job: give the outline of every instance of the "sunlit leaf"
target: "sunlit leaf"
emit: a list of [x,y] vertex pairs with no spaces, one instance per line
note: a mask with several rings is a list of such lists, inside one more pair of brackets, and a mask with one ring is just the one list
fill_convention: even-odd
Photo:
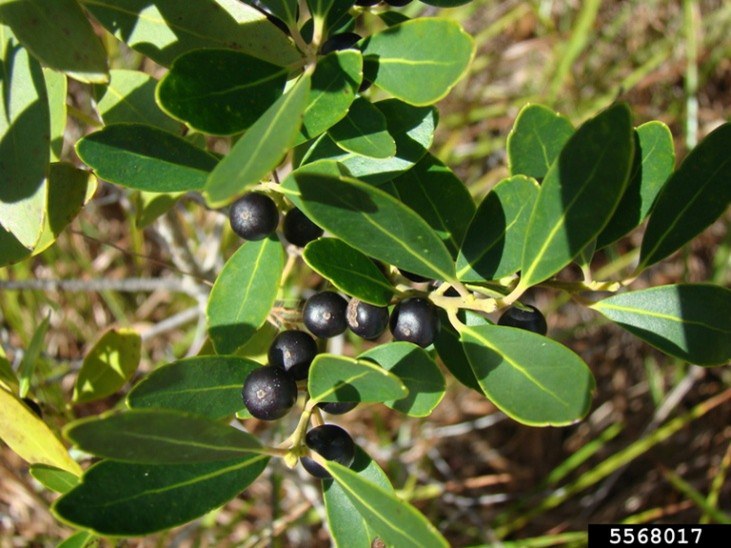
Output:
[[346,116],[328,130],[328,134],[339,147],[346,151],[373,158],[388,158],[394,156],[396,152],[396,145],[394,140],[388,132],[385,116],[374,105],[360,96],[351,104]]
[[49,489],[59,493],[65,493],[79,484],[80,480],[78,476],[67,471],[56,467],[43,464],[35,464],[30,467],[29,471],[32,476],[44,486]]
[[353,402],[379,402],[395,399],[400,399],[408,395],[408,390],[397,377],[383,368],[369,361],[341,356],[326,354],[320,354],[315,357],[310,368],[308,382],[308,391],[312,400],[320,402],[336,401]]

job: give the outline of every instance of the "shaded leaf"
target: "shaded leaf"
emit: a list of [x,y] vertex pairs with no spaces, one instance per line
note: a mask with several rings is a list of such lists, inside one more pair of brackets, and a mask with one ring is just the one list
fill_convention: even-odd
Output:
[[319,402],[337,401],[354,402],[380,402],[404,397],[409,393],[402,382],[393,374],[369,361],[328,354],[318,354],[313,361],[309,371],[308,386],[308,391],[312,400]]
[[388,158],[394,156],[396,152],[396,145],[394,140],[388,132],[385,116],[371,102],[359,96],[351,105],[346,116],[328,130],[328,134],[339,147],[346,151],[373,158]]
[[45,487],[59,493],[66,493],[81,482],[78,476],[67,471],[56,467],[42,464],[33,464],[29,470],[30,474]]
[[32,337],[18,367],[19,389],[19,394],[21,398],[26,397],[30,387],[31,379],[35,371],[40,354],[44,346],[44,341],[50,325],[50,312],[34,330]]
[[267,8],[267,10],[287,24],[292,25],[296,23],[299,10],[299,4],[298,0],[260,0],[260,3]]
[[51,161],[56,162],[60,161],[63,149],[64,136],[67,117],[67,107],[66,103],[68,83],[65,75],[47,68],[43,68],[44,80],[45,80],[49,106],[51,138]]
[[19,262],[31,256],[33,250],[24,247],[16,237],[1,226],[0,227],[0,267]]
[[[434,346],[441,361],[453,376],[462,384],[482,394],[482,389],[476,377],[460,339],[459,333],[453,328],[445,311],[440,308],[440,330],[434,341]],[[474,317],[479,318],[480,323],[472,323],[468,322],[468,325],[480,325],[489,323],[487,320],[475,314]]]
[[6,358],[4,352],[0,346],[0,388],[3,388],[10,392],[18,392],[19,388],[19,381],[10,363]]
[[150,225],[157,219],[173,208],[178,201],[179,198],[186,193],[180,192],[165,193],[141,191],[134,194],[135,212],[135,224],[137,228],[144,228]]

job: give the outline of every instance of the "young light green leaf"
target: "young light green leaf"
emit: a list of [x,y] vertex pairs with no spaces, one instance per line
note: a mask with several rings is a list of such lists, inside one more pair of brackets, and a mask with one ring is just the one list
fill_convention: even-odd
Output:
[[626,190],[611,220],[597,239],[597,248],[600,249],[614,242],[639,225],[649,214],[657,196],[673,170],[675,159],[674,145],[669,128],[660,121],[652,121],[637,127],[634,133],[635,151],[631,176]]
[[563,147],[575,130],[568,119],[544,106],[535,104],[527,104],[522,108],[508,137],[507,142],[508,164],[512,175],[524,175],[540,180],[545,177],[550,167],[558,157]]
[[358,359],[371,359],[398,377],[404,384],[408,390],[408,394],[405,398],[383,402],[389,407],[413,417],[424,417],[429,416],[442,399],[445,393],[445,381],[441,372],[436,364],[426,351],[416,345],[405,342],[394,342],[378,346],[360,355]]
[[50,326],[50,311],[49,315],[44,318],[36,328],[18,367],[19,387],[19,394],[22,399],[27,395],[30,387],[31,379],[35,371],[40,354],[44,346],[44,340]]
[[308,265],[340,290],[354,298],[378,306],[385,306],[389,304],[394,292],[393,286],[370,258],[338,239],[334,238],[320,238],[306,245],[303,254],[303,258]]
[[447,547],[448,543],[427,518],[407,502],[398,499],[396,495],[369,481],[356,472],[333,461],[323,461],[324,466],[341,488],[361,516],[386,544],[396,546],[400,548]]
[[536,426],[557,426],[570,424],[584,417],[589,409],[595,382],[591,372],[582,359],[566,347],[550,339],[523,329],[491,325],[473,327],[465,326],[460,328],[460,335],[466,354],[484,394],[507,415],[521,423]]
[[87,470],[81,484],[56,500],[52,507],[53,514],[64,523],[89,529],[101,535],[124,536],[140,536],[170,528],[190,521],[226,503],[253,482],[263,471],[268,461],[267,457],[260,455],[249,455],[225,461],[168,465],[135,464],[104,460]]
[[503,180],[493,187],[480,204],[472,220],[459,253],[457,261],[457,275],[460,280],[468,282],[478,282],[497,279],[515,273],[520,267],[526,232],[532,209],[539,193],[539,186],[534,179],[521,175],[516,175]]
[[68,537],[63,541],[58,544],[56,548],[85,548],[88,546],[98,538],[92,532],[83,530],[75,533]]
[[633,142],[630,110],[626,104],[616,103],[585,123],[571,136],[545,177],[531,214],[526,233],[521,264],[522,275],[518,287],[526,288],[543,281],[571,262],[591,240],[595,238],[608,222],[615,210],[627,185],[633,154]]
[[141,337],[135,330],[124,328],[107,330],[93,346],[86,355],[77,379],[73,395],[73,402],[88,402],[103,398],[115,393],[129,380],[136,370],[139,364],[141,353]]
[[229,259],[217,279],[210,294],[207,309],[209,334],[218,354],[230,354],[249,340],[264,323],[273,305],[280,286],[280,280],[284,264],[284,250],[277,238],[272,236],[262,240],[245,242]]
[[80,449],[95,455],[120,461],[155,464],[169,464],[218,461],[257,452],[262,447],[255,437],[243,431],[207,418],[167,409],[133,409],[128,411],[104,414],[72,422],[64,428],[64,435]]
[[396,143],[387,130],[387,125],[385,117],[371,102],[359,96],[351,105],[346,116],[328,130],[328,135],[343,150],[364,156],[382,159],[394,156],[396,152]]
[[81,482],[78,476],[67,471],[56,467],[43,464],[33,464],[29,470],[30,474],[45,487],[58,493],[65,493],[78,485]]
[[60,161],[63,149],[64,138],[67,116],[67,107],[66,103],[68,83],[65,75],[47,68],[43,68],[44,80],[45,80],[49,106],[51,137],[51,161],[56,162]]
[[698,365],[721,365],[731,361],[731,289],[709,284],[676,284],[618,294],[595,303],[591,307],[628,331],[664,353]]
[[731,123],[725,123],[712,132],[691,152],[664,186],[655,203],[642,242],[638,271],[670,255],[714,222],[726,209],[731,201],[731,156],[728,151],[731,141]]
[[75,0],[55,0],[51,2],[40,0],[0,0],[0,19],[10,26],[22,44],[38,59],[45,65],[53,69],[64,72],[75,79],[88,83],[99,83],[108,81],[106,52],[88,20]]
[[440,239],[422,218],[386,192],[352,178],[308,174],[300,170],[282,184],[283,190],[300,195],[304,212],[317,224],[353,247],[369,256],[426,277],[451,281],[454,277],[454,264],[448,251]]
[[245,53],[282,66],[296,62],[301,56],[283,33],[267,20],[265,16],[253,7],[237,0],[197,0],[193,2],[182,2],[175,0],[80,0],[84,7],[114,36],[163,66],[169,66],[174,59],[187,52],[198,49],[227,48]]
[[475,51],[474,40],[454,21],[436,18],[422,18],[407,21],[376,33],[362,40],[359,45],[364,57],[364,76],[382,89],[410,104],[422,106],[432,104],[445,97],[466,72]]
[[300,128],[303,113],[308,101],[310,85],[310,77],[305,75],[284,95],[277,100],[236,143],[229,153],[210,174],[206,183],[205,192],[208,203],[213,207],[219,207],[226,204],[235,196],[243,192],[247,187],[256,183],[276,167],[291,147]]
[[231,356],[198,356],[170,363],[155,370],[149,374],[132,389],[127,398],[127,403],[130,408],[152,408],[184,411],[216,420],[225,418],[232,415],[243,408],[241,393],[243,382],[251,371],[260,367],[260,364],[247,359]]
[[402,398],[408,395],[408,390],[396,376],[372,362],[343,356],[324,354],[320,354],[315,357],[310,368],[308,380],[308,391],[312,400],[318,402],[333,402],[337,401],[354,402],[379,402]]

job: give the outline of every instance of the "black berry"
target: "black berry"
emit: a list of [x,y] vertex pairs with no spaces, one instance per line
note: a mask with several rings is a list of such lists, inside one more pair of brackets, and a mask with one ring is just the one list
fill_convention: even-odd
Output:
[[535,307],[531,305],[523,305],[531,310],[527,310],[516,307],[510,307],[502,314],[498,321],[498,325],[513,327],[531,331],[545,336],[547,332],[547,323],[545,318],[541,312]]
[[373,6],[379,3],[380,3],[381,0],[355,0],[355,5],[366,7]]
[[304,331],[296,330],[290,330],[279,333],[272,342],[268,351],[268,364],[287,371],[295,380],[301,380],[307,378],[310,365],[318,351],[317,344],[314,338]]
[[365,339],[371,340],[378,338],[385,330],[388,325],[389,319],[388,308],[375,306],[361,301],[357,299],[351,299],[347,306],[346,317],[349,328],[354,333]]
[[411,281],[418,283],[422,283],[426,282],[431,281],[430,279],[417,274],[406,271],[402,269],[399,269],[400,274]]
[[42,410],[39,404],[34,400],[25,396],[22,400],[31,410],[38,418],[43,418]]
[[328,414],[337,415],[345,414],[353,409],[357,406],[357,402],[321,402],[317,404],[319,408]]
[[319,337],[326,338],[333,337],[344,332],[347,327],[346,316],[347,302],[343,297],[336,293],[331,291],[324,291],[309,298],[306,302],[303,311],[303,320],[305,325],[310,332]]
[[264,366],[252,371],[246,378],[242,391],[242,395],[245,406],[254,417],[264,420],[276,420],[286,415],[296,402],[297,396],[297,386],[295,380],[285,370],[272,366]]
[[413,0],[385,0],[385,2],[389,5],[393,7],[402,7],[408,5]]
[[[326,424],[314,428],[308,431],[305,437],[305,443],[307,447],[316,452],[327,460],[335,461],[344,466],[348,467],[353,463],[355,456],[355,445],[349,434],[341,427],[331,424]],[[330,474],[312,458],[304,456],[300,459],[304,467],[311,475],[323,479],[331,478]]]
[[277,227],[279,220],[279,214],[276,205],[272,199],[263,194],[253,192],[245,195],[231,205],[229,215],[231,227],[236,234],[247,240],[261,240],[273,232]]
[[425,299],[419,298],[409,298],[401,301],[395,306],[390,318],[390,329],[395,340],[411,342],[422,347],[427,347],[432,343],[438,333],[440,326],[440,322],[437,310],[432,303]]
[[285,237],[288,242],[299,247],[303,247],[308,243],[322,236],[324,231],[310,220],[301,210],[294,208],[285,215],[283,226],[283,232]]
[[348,49],[354,49],[355,44],[363,38],[359,35],[351,32],[343,32],[345,33],[335,34],[329,37],[321,46],[320,53],[324,55],[336,51]]

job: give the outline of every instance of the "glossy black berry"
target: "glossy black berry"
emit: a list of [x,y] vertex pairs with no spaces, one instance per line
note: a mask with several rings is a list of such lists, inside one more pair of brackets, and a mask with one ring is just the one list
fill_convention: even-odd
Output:
[[296,402],[297,396],[297,386],[294,378],[282,369],[271,365],[261,367],[252,371],[246,378],[242,391],[243,400],[247,409],[254,417],[264,420],[276,420],[286,415]]
[[[316,452],[327,460],[335,461],[344,466],[348,467],[353,463],[355,456],[355,445],[349,434],[341,427],[331,424],[325,424],[314,428],[308,431],[305,437],[305,443],[311,450]],[[331,478],[330,474],[312,458],[304,456],[300,459],[304,467],[311,475],[323,479]]]
[[352,410],[357,406],[357,402],[321,402],[317,404],[321,410],[329,414],[335,415],[339,415],[344,414]]
[[261,240],[273,232],[277,227],[279,220],[279,214],[276,205],[272,199],[263,194],[253,192],[245,195],[230,206],[229,216],[231,227],[236,234],[247,240]]
[[336,336],[344,332],[347,327],[346,314],[347,302],[343,297],[336,293],[331,291],[324,291],[309,298],[306,302],[303,311],[303,320],[305,325],[310,332],[319,337],[327,338]]
[[378,338],[385,330],[388,325],[389,319],[388,307],[380,307],[363,302],[357,299],[351,299],[347,306],[346,315],[348,326],[352,332],[361,337],[368,340],[372,340]]
[[299,247],[303,247],[308,243],[320,237],[323,233],[323,229],[314,224],[301,210],[295,208],[286,213],[283,225],[283,232],[285,237],[288,242]]
[[295,380],[301,380],[307,378],[310,365],[318,352],[317,344],[314,338],[306,332],[298,330],[286,330],[277,335],[270,345],[268,352],[268,364],[286,370]]
[[411,0],[385,0],[385,2],[389,5],[393,7],[402,7],[407,5],[413,1]]
[[42,418],[43,416],[42,410],[39,404],[34,400],[25,396],[22,400],[31,410],[37,417]]
[[380,3],[381,0],[356,0],[354,4],[360,6],[364,7],[368,7],[373,6],[379,3]]
[[535,307],[531,305],[523,305],[531,310],[526,310],[516,307],[510,307],[502,314],[498,321],[498,325],[513,327],[528,330],[545,336],[547,332],[547,323],[545,318],[541,312]]
[[431,281],[430,279],[417,274],[406,271],[402,269],[399,269],[400,274],[411,281],[418,283],[422,283],[426,282]]
[[343,33],[335,34],[329,37],[321,46],[320,53],[323,55],[336,51],[348,49],[354,49],[355,44],[363,38],[359,35],[352,32],[345,32]]
[[437,335],[440,327],[440,321],[436,307],[426,299],[418,298],[409,298],[401,301],[395,306],[390,318],[390,329],[395,340],[411,342],[425,348],[430,345]]

